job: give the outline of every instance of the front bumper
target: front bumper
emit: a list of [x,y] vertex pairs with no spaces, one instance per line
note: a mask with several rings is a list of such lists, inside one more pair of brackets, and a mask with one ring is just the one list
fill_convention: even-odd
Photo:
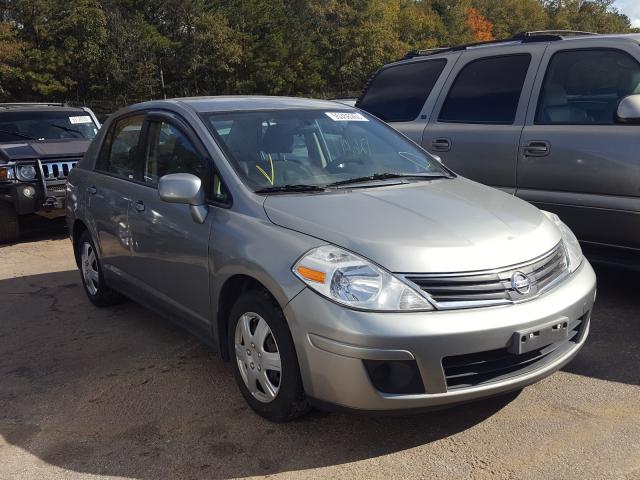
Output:
[[[554,289],[531,301],[505,306],[464,310],[411,313],[380,313],[349,310],[325,299],[309,289],[305,289],[286,306],[285,311],[296,347],[305,391],[313,399],[351,409],[382,411],[416,409],[459,403],[515,390],[535,382],[556,371],[575,357],[587,338],[591,311],[595,299],[596,277],[591,265],[585,260],[580,268]],[[502,374],[470,385],[454,385],[443,368],[443,358],[464,358],[482,352],[492,352],[508,348],[515,332],[548,324],[562,319],[573,325],[581,322],[579,333],[571,340],[557,343],[552,352],[521,368],[507,370]],[[374,386],[364,361],[406,361],[415,360],[424,388],[424,393],[399,394],[382,392]]]

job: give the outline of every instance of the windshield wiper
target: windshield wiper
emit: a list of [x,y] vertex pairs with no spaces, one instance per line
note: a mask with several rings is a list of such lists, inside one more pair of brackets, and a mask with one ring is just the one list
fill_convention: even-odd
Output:
[[56,124],[52,123],[49,123],[49,125],[63,130],[71,133],[75,133],[80,135],[81,137],[86,139],[86,137],[81,131],[71,128]]
[[331,187],[379,180],[394,179],[406,178],[415,179],[449,178],[449,176],[444,174],[398,174],[385,172],[387,173],[377,173],[367,176],[338,181],[326,185],[327,187]]
[[276,193],[299,192],[313,192],[324,191],[324,188],[316,185],[296,184],[286,184],[288,185],[266,187],[255,190],[255,193]]
[[27,134],[22,133],[8,130],[0,129],[0,132],[5,133],[6,133],[22,138],[33,140],[38,140],[38,139]]

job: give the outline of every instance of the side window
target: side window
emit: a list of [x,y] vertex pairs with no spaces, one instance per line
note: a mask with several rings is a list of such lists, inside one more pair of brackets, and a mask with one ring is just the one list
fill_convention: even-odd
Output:
[[125,118],[116,122],[108,133],[103,144],[97,164],[97,169],[128,179],[134,179],[136,170],[136,153],[144,118],[142,115]]
[[531,58],[529,54],[519,54],[506,56],[485,58],[473,61],[466,65],[459,73],[450,90],[439,115],[439,121],[444,122],[469,123],[510,124],[514,122],[519,101]]
[[179,129],[167,122],[153,121],[149,123],[148,140],[145,152],[143,182],[156,185],[160,177],[173,173],[190,173],[203,178],[204,169],[203,160],[190,140]]
[[640,65],[629,55],[621,51],[607,49],[562,51],[554,54],[547,69],[537,109],[535,122],[539,124],[613,124],[618,103],[623,97],[631,94],[640,93]]
[[357,106],[387,122],[412,121],[417,117],[446,64],[446,59],[432,60],[407,63],[384,68],[372,79],[363,96],[359,100]]

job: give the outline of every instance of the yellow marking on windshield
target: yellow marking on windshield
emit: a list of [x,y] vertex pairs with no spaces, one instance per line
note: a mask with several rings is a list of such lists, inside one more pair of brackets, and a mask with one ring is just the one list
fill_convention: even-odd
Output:
[[272,154],[268,154],[268,158],[270,163],[271,171],[271,176],[269,176],[266,172],[261,166],[257,165],[256,166],[256,167],[265,177],[270,183],[272,185],[274,185],[275,179],[275,173],[273,161],[271,155]]

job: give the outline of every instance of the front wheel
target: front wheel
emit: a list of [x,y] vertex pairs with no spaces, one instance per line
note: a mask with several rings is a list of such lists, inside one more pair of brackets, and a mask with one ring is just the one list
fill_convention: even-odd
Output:
[[228,344],[231,355],[235,378],[245,399],[254,411],[271,421],[280,422],[291,420],[307,412],[309,408],[303,389],[297,358],[292,338],[282,311],[267,292],[255,290],[244,293],[237,301],[233,307],[229,321]]
[[19,239],[19,224],[17,212],[12,204],[4,201],[0,201],[0,244],[13,243],[17,242]]

